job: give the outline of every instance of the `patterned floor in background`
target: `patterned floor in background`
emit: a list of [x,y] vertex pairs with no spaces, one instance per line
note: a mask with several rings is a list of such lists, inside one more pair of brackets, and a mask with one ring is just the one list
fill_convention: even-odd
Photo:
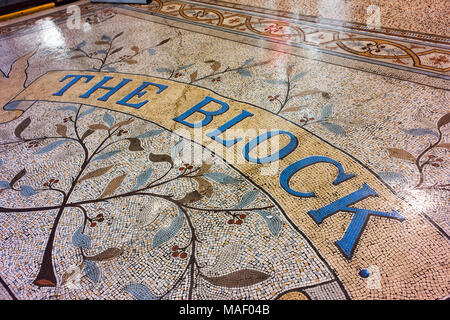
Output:
[[155,1],[148,5],[104,5],[79,2],[78,10],[62,7],[0,25],[0,280],[0,299],[443,299],[449,295],[449,251],[449,96],[450,48],[449,37],[347,22],[218,1]]

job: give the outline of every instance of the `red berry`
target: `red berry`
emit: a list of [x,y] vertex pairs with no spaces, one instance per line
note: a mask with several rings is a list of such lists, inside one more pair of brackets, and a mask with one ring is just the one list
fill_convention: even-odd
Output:
[[47,187],[48,186],[50,185],[46,182],[47,183],[42,184]]
[[191,169],[194,167],[190,165],[186,168]]
[[185,259],[187,256],[188,255],[184,252],[180,254],[180,258]]
[[102,218],[103,217],[103,213],[102,215],[101,213],[97,215],[97,218]]
[[315,120],[315,118],[309,118],[309,120]]
[[184,167],[180,167],[179,170],[182,171],[186,169]]
[[180,252],[175,251],[177,252],[173,252],[172,255],[174,257],[178,257],[179,253]]
[[433,159],[437,157],[434,155],[429,155],[428,157],[429,159]]
[[441,162],[445,161],[441,158],[437,158],[439,159],[436,159],[436,161]]
[[179,247],[180,246],[175,245],[172,247],[172,251],[178,251]]
[[104,218],[99,218],[98,220],[99,222],[103,222],[104,220]]
[[241,218],[239,219],[245,219],[246,217],[246,215],[245,214],[241,214],[239,217]]
[[96,226],[96,222],[92,222],[90,225],[90,227],[95,227]]
[[234,222],[233,218],[232,220],[231,218],[229,221],[228,219],[228,224],[233,224]]
[[244,222],[241,220],[237,220],[236,223],[238,225],[240,225]]
[[436,163],[435,163],[430,164],[434,167],[440,167],[440,165]]

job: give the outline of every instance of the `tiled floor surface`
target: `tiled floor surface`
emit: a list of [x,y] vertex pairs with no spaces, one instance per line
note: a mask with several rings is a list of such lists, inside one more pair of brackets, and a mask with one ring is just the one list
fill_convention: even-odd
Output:
[[361,1],[273,1],[154,0],[150,5],[93,5],[87,1],[0,23],[0,299],[446,299],[450,288],[449,200],[450,44],[446,1],[397,2],[379,1],[369,8]]

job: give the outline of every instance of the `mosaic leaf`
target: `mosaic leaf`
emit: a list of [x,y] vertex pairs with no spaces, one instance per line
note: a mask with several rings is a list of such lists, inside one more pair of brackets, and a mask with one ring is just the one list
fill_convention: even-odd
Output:
[[324,107],[323,106],[321,113],[319,120],[324,120],[330,117],[332,113],[332,109],[333,107],[332,105],[328,105]]
[[157,232],[153,239],[153,248],[155,248],[161,245],[169,240],[175,236],[184,224],[185,217],[182,211],[180,209],[179,212],[178,216],[174,219],[173,220],[170,225],[164,228],[163,228]]
[[100,279],[100,270],[96,264],[94,262],[90,261],[85,261],[84,272],[87,278],[91,280],[92,282],[97,283]]
[[130,65],[133,65],[139,63],[135,60],[131,59],[130,60],[126,60],[125,62]]
[[137,54],[141,51],[140,50],[138,46],[132,46],[131,49],[133,51]]
[[92,171],[88,173],[78,180],[81,182],[81,181],[93,178],[98,177],[108,172],[113,166],[112,164],[111,166],[103,167]]
[[439,137],[439,134],[436,132],[432,130],[423,128],[414,128],[416,129],[403,130],[401,130],[407,134],[414,136],[435,135],[433,136]]
[[156,130],[151,130],[144,133],[136,137],[139,138],[147,138],[158,135],[159,134],[163,132],[163,130],[159,129],[154,129]]
[[10,183],[7,181],[0,181],[0,188],[10,188]]
[[25,168],[23,169],[12,178],[10,182],[10,187],[12,188],[16,182],[18,182],[22,177],[26,175],[27,172]]
[[127,138],[128,141],[130,141],[130,144],[128,148],[131,151],[143,151],[144,149],[142,148],[140,140],[137,138]]
[[75,113],[79,112],[78,111],[78,108],[74,106],[64,106],[60,108],[57,109],[60,111],[71,111]]
[[345,129],[338,125],[333,123],[327,122],[321,122],[320,124],[328,130],[333,133],[337,135],[344,136],[346,136],[346,132]]
[[218,61],[214,61],[211,65],[211,69],[214,71],[216,71],[220,69],[221,65],[222,64]]
[[89,125],[88,127],[93,130],[107,130],[110,128],[103,124],[92,124],[94,125]]
[[157,68],[156,71],[160,73],[171,73],[172,71],[171,69],[165,68]]
[[133,118],[129,118],[131,119],[124,120],[117,123],[112,126],[111,129],[113,129],[117,127],[121,127],[132,123],[134,120]]
[[108,45],[111,40],[111,38],[110,37],[106,35],[102,35],[101,39],[104,40],[108,41]]
[[90,249],[91,245],[91,241],[90,237],[82,233],[82,231],[83,227],[81,227],[73,234],[72,239],[72,244],[76,247],[80,247],[88,249]]
[[149,54],[152,55],[156,55],[156,50],[152,48],[151,48],[149,49],[148,50]]
[[169,155],[165,154],[158,154],[150,153],[149,158],[152,162],[167,162],[171,164],[172,167],[173,165],[173,161],[171,157]]
[[261,282],[266,280],[270,278],[270,275],[256,270],[250,269],[243,269],[223,276],[217,277],[211,277],[203,276],[203,278],[212,284],[218,286],[230,288],[238,288],[250,286]]
[[442,117],[438,120],[437,127],[439,128],[449,123],[450,121],[450,113],[448,113]]
[[408,182],[408,181],[404,175],[400,173],[396,172],[392,172],[386,171],[384,172],[379,172],[378,174],[381,179],[387,181],[393,181],[397,182],[398,181],[402,183],[403,184],[407,184]]
[[114,124],[115,120],[113,116],[108,113],[105,113],[103,117],[103,121],[111,128]]
[[66,137],[67,135],[67,127],[63,125],[59,124],[57,124],[56,127],[56,132],[61,136]]
[[124,290],[129,293],[134,297],[139,300],[156,300],[157,298],[151,291],[151,290],[144,285],[140,284],[131,284],[126,286]]
[[79,114],[78,119],[82,119],[81,118],[94,112],[96,109],[97,108],[93,107],[89,109],[84,111],[83,112]]
[[194,64],[193,62],[192,64],[184,65],[178,68],[176,71],[179,71],[187,69],[193,66]]
[[244,76],[251,77],[252,75],[250,71],[246,69],[238,69],[237,72],[242,76]]
[[81,141],[83,141],[89,136],[95,132],[96,131],[90,128],[88,128],[83,134],[81,138]]
[[291,80],[293,82],[298,80],[304,77],[308,72],[302,72],[294,76]]
[[86,41],[81,41],[83,42],[78,43],[76,47],[78,49],[80,49],[86,45]]
[[171,151],[171,155],[172,159],[173,159],[177,158],[182,151],[184,149],[185,145],[184,139],[180,139],[172,148]]
[[192,82],[196,80],[198,75],[198,71],[197,70],[195,71],[194,72],[190,74],[190,81]]
[[94,158],[92,161],[103,160],[111,157],[120,152],[122,151],[120,150],[113,150],[115,151],[110,151],[112,152],[105,153]]
[[122,34],[123,36],[123,32],[124,31],[120,32],[113,37],[112,39],[114,40],[121,36]]
[[124,47],[120,47],[115,49],[110,53],[111,55],[119,52],[123,49],[123,48]]
[[24,197],[29,197],[34,195],[37,194],[33,187],[26,185],[24,185],[20,187],[20,195]]
[[448,150],[450,150],[450,143],[441,143],[443,144],[438,144],[436,147],[444,148]]
[[209,173],[205,173],[204,176],[217,182],[223,184],[233,184],[241,182],[241,180],[239,179],[234,178],[224,173],[218,172],[207,172]]
[[269,212],[262,210],[253,210],[256,212],[262,217],[263,217],[267,224],[269,229],[273,235],[277,236],[279,233],[281,229],[282,225],[282,223],[278,216],[275,215]]
[[186,194],[181,200],[178,200],[178,202],[185,204],[193,203],[194,202],[198,201],[203,197],[200,193],[200,192],[196,190]]
[[110,43],[107,41],[98,41],[94,42],[96,45],[107,45]]
[[30,117],[28,117],[22,121],[15,129],[14,133],[17,138],[21,138],[21,135],[24,130],[30,125],[31,121]]
[[98,50],[97,49],[97,53],[101,54],[105,54],[105,56],[108,52],[106,50],[102,49]]
[[126,173],[119,176],[118,176],[111,180],[100,197],[99,197],[100,199],[112,194],[121,184],[127,175]]
[[132,190],[133,191],[138,190],[143,184],[147,182],[150,177],[152,173],[152,168],[150,167],[139,175],[137,178],[137,180],[136,184]]
[[193,178],[198,184],[198,191],[201,195],[206,197],[209,198],[212,196],[213,191],[213,187],[207,180],[200,177],[195,177]]
[[113,248],[109,248],[98,254],[93,256],[88,256],[84,259],[91,261],[105,261],[113,259],[123,254],[124,250],[120,248],[112,247]]
[[166,43],[172,39],[170,38],[168,38],[164,40],[159,43],[154,47],[156,47],[160,46]]
[[254,60],[253,56],[252,58],[248,59],[243,63],[241,67],[245,67],[252,63]]
[[415,162],[416,159],[415,158],[412,154],[405,150],[396,148],[389,148],[387,149],[390,155],[391,156],[395,158],[396,158],[413,162]]
[[257,197],[259,193],[259,191],[258,190],[254,190],[245,194],[239,203],[232,208],[236,209],[240,209],[243,208],[247,206],[254,201]]
[[272,84],[283,85],[287,85],[287,81],[283,80],[273,79],[275,80],[266,80],[268,83]]
[[215,263],[209,269],[209,271],[214,271],[219,272],[226,269],[233,264],[241,252],[241,246],[240,244],[235,242],[230,244],[223,248],[217,258]]
[[197,172],[198,177],[199,176],[204,174],[209,171],[210,167],[211,169],[212,164],[207,162],[203,162],[200,168]]
[[36,154],[44,154],[49,152],[53,150],[59,146],[65,143],[71,141],[68,139],[61,139],[63,140],[58,140],[51,143],[37,151]]

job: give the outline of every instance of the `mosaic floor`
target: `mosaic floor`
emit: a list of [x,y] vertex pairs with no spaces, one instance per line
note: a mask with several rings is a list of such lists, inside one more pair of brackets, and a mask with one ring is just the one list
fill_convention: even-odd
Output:
[[148,5],[91,4],[87,1],[0,23],[0,299],[170,299],[290,299],[299,300],[348,299],[447,299],[450,291],[449,238],[450,42],[446,1],[420,1],[423,11],[406,1],[380,3],[381,26],[366,25],[364,1],[329,2],[271,1],[154,0]]

